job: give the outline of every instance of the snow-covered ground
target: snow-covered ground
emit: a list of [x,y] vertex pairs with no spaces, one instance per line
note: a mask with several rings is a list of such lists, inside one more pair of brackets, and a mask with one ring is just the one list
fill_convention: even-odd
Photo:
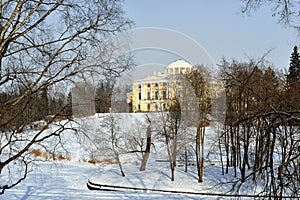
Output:
[[57,200],[64,199],[68,200],[81,199],[151,199],[155,198],[162,199],[221,199],[220,197],[212,196],[177,194],[155,192],[111,191],[89,190],[86,185],[89,179],[92,181],[109,185],[154,189],[174,191],[197,192],[210,192],[215,191],[219,193],[228,189],[225,186],[221,192],[220,188],[214,189],[213,187],[219,180],[220,176],[218,168],[211,168],[206,174],[204,183],[198,184],[195,172],[184,173],[182,168],[176,169],[175,182],[170,182],[169,169],[165,167],[151,166],[144,172],[138,172],[138,166],[130,164],[125,165],[125,169],[126,177],[121,177],[118,171],[117,166],[113,165],[95,165],[84,163],[65,162],[57,162],[53,163],[45,162],[38,163],[34,172],[29,175],[27,179],[13,189],[7,191],[4,195],[0,196],[0,199],[23,200],[37,199],[38,200],[50,199]]
[[[197,183],[197,175],[195,167],[190,167],[188,173],[185,173],[183,167],[177,167],[175,173],[175,182],[170,181],[170,171],[168,163],[156,162],[165,158],[166,153],[162,142],[156,141],[155,153],[151,153],[146,171],[142,172],[139,171],[140,163],[137,154],[122,155],[121,159],[125,164],[123,165],[126,176],[124,178],[120,175],[118,167],[114,164],[99,164],[95,165],[84,162],[91,158],[91,152],[86,150],[91,144],[71,131],[65,131],[61,141],[63,144],[62,153],[66,151],[71,161],[64,160],[58,161],[39,161],[34,165],[34,169],[23,182],[12,189],[6,191],[4,195],[0,195],[0,199],[20,199],[24,200],[29,199],[86,199],[188,199],[223,199],[225,197],[181,194],[163,193],[157,192],[111,191],[89,190],[87,186],[88,181],[99,184],[162,190],[203,193],[208,192],[224,193],[228,191],[231,186],[227,184],[219,184],[233,178],[230,174],[226,176],[222,176],[220,167],[216,166],[206,166],[204,173],[204,183]],[[127,134],[139,134],[145,137],[147,125],[145,114],[141,113],[118,115],[122,129]],[[90,117],[74,120],[77,121],[69,126],[80,128],[86,134],[99,134],[103,131],[100,125],[104,115],[96,115]],[[213,130],[209,129],[207,135],[212,137]],[[57,125],[51,125],[48,131],[55,129]],[[158,116],[153,116],[152,120],[159,121]],[[207,145],[207,151],[211,149],[211,145]],[[49,145],[55,142],[50,140]],[[251,189],[246,193],[252,193]],[[61,151],[58,147],[57,152]]]
[[151,192],[115,191],[88,190],[86,185],[89,179],[91,180],[110,185],[132,186],[142,188],[151,188],[178,191],[194,191],[202,192],[209,191],[220,175],[218,175],[219,171],[215,169],[209,171],[205,177],[205,183],[201,184],[197,183],[195,172],[191,172],[186,175],[180,167],[176,172],[175,181],[173,184],[170,180],[168,168],[164,167],[151,166],[144,172],[138,172],[138,166],[130,164],[125,165],[125,169],[126,177],[122,177],[119,173],[116,165],[95,165],[84,163],[79,163],[62,161],[53,163],[47,162],[39,162],[36,166],[35,171],[30,174],[26,180],[11,190],[7,190],[5,194],[0,197],[0,199],[15,200],[42,200],[46,199],[57,200],[66,199],[64,200],[87,199],[171,199],[218,199],[218,196],[205,196]]

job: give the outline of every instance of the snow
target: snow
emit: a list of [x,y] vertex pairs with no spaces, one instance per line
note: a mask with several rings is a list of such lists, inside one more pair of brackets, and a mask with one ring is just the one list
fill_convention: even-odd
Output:
[[[119,172],[118,166],[114,164],[90,164],[83,161],[91,158],[91,152],[86,150],[90,143],[80,137],[80,133],[74,134],[73,130],[67,130],[63,132],[61,140],[62,144],[61,148],[57,148],[56,152],[66,152],[70,158],[70,161],[65,160],[45,161],[38,161],[33,167],[33,172],[29,173],[27,178],[14,188],[6,191],[4,195],[0,195],[0,199],[38,199],[73,199],[155,199],[221,199],[217,196],[211,196],[165,193],[157,192],[111,191],[89,190],[87,186],[88,181],[99,184],[161,190],[189,192],[199,192],[203,193],[208,192],[224,193],[230,190],[230,185],[219,183],[227,182],[233,179],[232,175],[226,176],[221,176],[221,170],[219,166],[207,166],[204,170],[204,183],[197,183],[197,171],[195,167],[191,166],[188,173],[184,172],[184,167],[176,167],[174,183],[170,179],[170,171],[168,163],[157,162],[157,160],[165,159],[166,152],[163,147],[163,143],[158,142],[154,152],[151,152],[146,171],[139,172],[140,162],[138,154],[127,154],[121,155],[121,160],[124,164],[123,165],[126,176],[122,177]],[[146,125],[146,118],[144,113],[128,113],[126,114],[118,114],[122,130],[126,130],[128,134],[145,134]],[[102,130],[99,124],[106,114],[95,114],[97,115],[78,119],[68,125],[71,128],[78,128],[85,133],[93,131],[97,133]],[[53,123],[47,131],[53,131],[59,127]],[[56,142],[54,138],[48,141],[49,146]],[[152,115],[152,120],[159,120],[157,115]],[[210,135],[215,132],[209,128],[207,134]],[[207,151],[212,148],[206,147]],[[212,156],[215,153],[210,152]],[[56,123],[64,123],[63,121]],[[131,131],[134,127],[135,131]]]
[[[212,197],[192,195],[175,194],[152,192],[115,191],[88,190],[86,185],[89,178],[94,181],[100,181],[106,184],[113,185],[121,185],[141,187],[152,187],[158,189],[164,189],[175,190],[179,189],[185,191],[203,191],[209,188],[209,184],[198,184],[195,178],[196,174],[190,173],[187,177],[181,169],[176,172],[176,179],[174,183],[170,181],[168,168],[151,167],[145,172],[139,172],[138,167],[131,164],[125,166],[126,177],[121,177],[118,171],[117,166],[113,165],[94,165],[85,163],[67,162],[63,162],[56,162],[52,163],[48,162],[39,162],[36,166],[36,170],[28,176],[26,180],[14,188],[7,191],[4,195],[0,196],[0,199],[9,199],[11,200],[28,199],[42,200],[46,199],[57,200],[63,199],[67,200],[84,199],[151,199],[155,198],[162,199],[216,199],[216,197]],[[206,178],[212,178],[214,181],[213,173]]]
[[213,176],[220,171],[215,172],[206,177],[208,179],[206,183],[199,184],[196,180],[196,173],[191,173],[188,175],[180,169],[176,171],[176,179],[174,183],[170,181],[169,172],[166,168],[154,168],[150,169],[145,172],[139,172],[137,166],[130,165],[126,165],[125,169],[126,177],[122,177],[117,170],[117,167],[113,165],[93,165],[84,163],[61,162],[57,163],[38,163],[36,172],[30,174],[26,180],[12,190],[8,190],[4,195],[0,196],[0,199],[38,199],[36,200],[43,199],[89,199],[151,199],[155,198],[164,199],[216,199],[216,197],[201,196],[195,195],[172,194],[155,192],[143,192],[121,191],[98,191],[88,190],[86,186],[88,178],[99,174],[94,178],[89,179],[92,181],[99,181],[109,185],[124,186],[132,186],[140,188],[159,189],[174,191],[179,191],[204,192],[212,189],[210,183],[215,183],[215,181],[218,176]]
[[[206,181],[202,183],[197,183],[197,176],[196,172],[195,167],[191,167],[190,172],[186,173],[182,167],[178,167],[175,172],[175,180],[173,183],[171,180],[169,167],[167,163],[163,164],[159,163],[159,164],[155,166],[149,166],[147,170],[143,172],[139,171],[139,166],[130,165],[126,165],[124,170],[127,177],[121,177],[120,179],[120,174],[116,168],[111,168],[110,166],[106,169],[104,168],[100,174],[94,178],[90,178],[90,182],[104,185],[108,185],[126,187],[138,188],[142,189],[155,190],[161,190],[181,192],[194,192],[192,193],[201,192],[216,192],[213,187],[218,181],[219,175],[216,175],[216,171],[218,174],[220,170],[216,169],[210,168],[210,173],[205,177]],[[219,193],[222,191],[216,191]]]

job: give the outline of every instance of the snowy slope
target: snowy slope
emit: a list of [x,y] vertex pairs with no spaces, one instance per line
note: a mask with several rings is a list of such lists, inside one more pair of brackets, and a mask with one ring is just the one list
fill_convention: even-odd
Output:
[[[138,153],[132,154],[121,154],[121,160],[124,164],[124,170],[127,177],[121,177],[117,166],[112,164],[103,164],[93,165],[82,161],[87,161],[95,156],[106,155],[108,149],[93,149],[93,143],[82,135],[94,136],[98,136],[104,133],[107,127],[103,127],[103,119],[108,114],[97,114],[94,116],[76,119],[67,126],[77,131],[68,130],[62,133],[62,145],[56,148],[56,153],[68,156],[70,160],[38,162],[34,167],[34,172],[29,174],[28,178],[15,188],[6,192],[0,199],[151,199],[155,198],[162,199],[199,199],[200,196],[171,194],[134,192],[129,191],[123,192],[93,191],[88,190],[86,186],[88,180],[97,183],[144,188],[169,190],[199,192],[215,192],[222,193],[231,189],[226,185],[221,185],[215,187],[218,183],[228,181],[221,174],[219,167],[209,167],[205,168],[204,177],[205,182],[200,184],[197,181],[197,176],[195,167],[190,168],[188,173],[183,172],[183,167],[177,167],[175,175],[175,182],[170,182],[169,167],[167,163],[159,163],[155,161],[167,158],[163,142],[156,138],[156,145],[150,157],[146,172],[139,172],[139,166],[141,157]],[[142,113],[116,114],[120,128],[126,137],[134,135],[145,138],[147,123],[146,114]],[[150,117],[153,124],[153,136],[159,133],[160,114],[152,114]],[[208,128],[207,135],[213,138],[214,130]],[[47,131],[54,131],[58,126],[53,123]],[[214,151],[209,144],[205,149],[210,152],[214,156]],[[50,146],[56,143],[56,138],[47,141]],[[200,199],[216,199],[216,197],[207,197],[201,196]]]
[[204,197],[199,198],[194,195],[180,195],[156,193],[132,192],[98,191],[92,191],[87,189],[86,185],[88,178],[100,172],[102,166],[97,166],[81,163],[74,163],[72,162],[68,163],[62,162],[64,163],[57,163],[53,164],[47,163],[40,163],[37,165],[38,169],[33,173],[31,173],[27,179],[15,188],[6,192],[4,195],[0,196],[0,200],[9,200],[63,200],[96,199],[142,199],[149,200],[154,198],[161,199],[208,199]]

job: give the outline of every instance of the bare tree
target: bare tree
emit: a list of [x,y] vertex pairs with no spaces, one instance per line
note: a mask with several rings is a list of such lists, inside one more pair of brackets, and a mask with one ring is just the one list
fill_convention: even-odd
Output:
[[195,99],[197,106],[196,114],[197,116],[197,121],[196,128],[197,126],[196,137],[196,142],[195,149],[197,165],[198,175],[198,182],[203,182],[204,157],[205,131],[206,127],[208,124],[207,119],[207,115],[210,113],[211,107],[210,97],[207,76],[208,76],[207,72],[203,71],[197,71],[195,70],[186,75],[187,80],[189,81],[197,98]]
[[[188,163],[187,149],[188,145],[186,141],[188,133],[187,128],[189,126],[194,126],[193,120],[194,114],[195,114],[191,108],[195,108],[193,103],[195,99],[193,94],[195,94],[191,90],[190,83],[187,82],[185,77],[181,74],[169,76],[169,86],[170,98],[168,102],[168,112],[161,112],[162,129],[162,133],[165,139],[166,148],[171,171],[171,180],[174,181],[175,179],[175,170],[177,163],[177,156],[179,149],[184,149],[186,165],[186,171]],[[177,146],[181,143],[181,146]],[[183,144],[183,148],[181,147]]]
[[171,175],[171,181],[175,181],[175,173],[177,154],[177,146],[179,131],[180,126],[181,122],[181,118],[180,105],[175,96],[169,103],[168,107],[169,107],[169,113],[161,112],[161,117],[163,125],[162,125],[163,130],[162,131],[165,138],[165,142],[170,165]]
[[103,128],[107,128],[108,134],[109,134],[108,141],[105,142],[109,144],[109,148],[112,152],[114,159],[116,160],[120,170],[121,175],[124,177],[125,177],[125,173],[124,173],[120,159],[120,154],[122,151],[122,142],[124,143],[122,140],[122,135],[119,124],[118,119],[115,114],[110,113],[105,116],[103,120],[103,125],[102,123]]
[[147,162],[149,158],[150,154],[151,147],[152,143],[152,137],[151,124],[151,120],[149,116],[147,115],[146,115],[148,123],[148,126],[146,132],[146,146],[142,161],[140,169],[140,171],[145,171]]
[[181,159],[184,158],[185,168],[185,172],[189,171],[188,170],[188,166],[190,162],[194,162],[193,157],[194,148],[195,134],[193,130],[197,125],[198,121],[197,122],[198,104],[198,99],[195,93],[190,81],[188,80],[187,75],[177,75],[173,77],[174,79],[172,84],[172,89],[176,95],[177,99],[180,104],[180,129],[178,137],[178,153]]
[[195,70],[183,75],[178,75],[170,77],[170,88],[172,95],[169,104],[169,115],[162,114],[163,128],[163,133],[165,137],[166,146],[170,164],[172,181],[174,180],[174,173],[178,151],[180,149],[178,145],[183,142],[186,167],[187,172],[188,158],[188,150],[189,144],[183,140],[189,137],[189,127],[196,127],[196,133],[194,136],[195,146],[194,150],[195,150],[199,182],[203,182],[204,156],[204,148],[205,128],[208,124],[206,118],[210,111],[211,104],[210,103],[210,96],[208,84],[206,79],[208,76],[208,72]]
[[[150,154],[150,148],[152,144],[151,139],[151,130],[150,125],[146,126],[152,119],[147,115],[147,120],[127,113],[101,113],[84,120],[80,119],[76,119],[79,125],[78,132],[82,133],[79,138],[80,143],[85,147],[86,151],[90,153],[90,158],[94,163],[108,161],[112,163],[117,163],[120,169],[121,175],[125,176],[122,166],[122,163],[120,157],[127,154],[136,154],[137,158],[140,158],[140,154],[144,155],[142,163],[146,166],[146,164]],[[147,144],[145,144],[145,133],[147,129]],[[90,126],[91,122],[99,125],[97,126]],[[128,124],[129,120],[133,123]]]
[[[76,121],[79,126],[77,128],[77,132],[79,132],[78,137],[80,143],[82,147],[84,147],[89,154],[90,160],[93,163],[97,163],[106,161],[112,163],[117,163],[119,167],[121,175],[125,176],[120,158],[121,154],[127,153],[126,143],[126,139],[123,128],[120,121],[121,119],[119,115],[115,113],[105,113],[94,116],[87,119],[78,118]],[[99,125],[91,127],[89,123],[96,123]]]
[[296,28],[299,32],[300,30],[299,15],[300,9],[299,7],[300,1],[296,0],[285,0],[279,1],[273,0],[269,1],[265,0],[242,0],[244,3],[242,10],[243,13],[249,13],[258,9],[264,5],[267,5],[271,7],[272,15],[273,17],[277,17],[278,18],[278,22],[284,25],[291,26],[289,27]]
[[[23,88],[17,96],[13,96],[1,104],[0,113],[0,126],[1,130],[0,145],[0,193],[3,194],[5,190],[12,188],[26,178],[27,174],[30,170],[30,164],[35,160],[29,152],[35,146],[46,146],[43,141],[52,137],[58,137],[67,128],[64,123],[55,132],[46,131],[46,126],[37,131],[23,132],[29,126],[25,117],[19,120],[18,116],[23,116],[34,105],[32,101],[39,92],[49,87],[62,83],[66,84],[75,80],[79,77],[85,77],[93,72],[102,74],[109,71],[118,73],[125,69],[121,67],[110,68],[111,55],[110,48],[103,52],[103,62],[86,62],[88,58],[96,52],[94,47],[105,46],[104,40],[112,34],[122,31],[130,26],[130,21],[125,18],[119,0],[91,1],[76,0],[38,1],[31,0],[25,1],[5,0],[0,2],[0,83],[1,91],[6,91],[10,89],[16,89],[19,84]],[[49,124],[69,106],[63,106],[52,118],[48,119]]]
[[258,182],[262,183],[263,189],[259,191],[259,195],[267,195],[269,199],[275,198],[282,199],[285,197],[296,198],[299,187],[294,184],[299,182],[299,168],[294,166],[299,160],[299,154],[295,147],[299,145],[299,137],[298,126],[299,119],[297,110],[290,111],[289,102],[286,102],[286,90],[284,86],[284,82],[280,81],[279,77],[269,65],[267,68],[261,60],[259,62],[251,61],[247,63],[241,63],[234,61],[231,63],[224,61],[222,71],[226,86],[227,104],[227,113],[224,132],[222,135],[224,141],[226,152],[226,174],[228,171],[228,166],[233,166],[235,171],[235,175],[238,179],[237,169],[240,173],[239,181],[233,184],[234,191],[238,191],[243,183],[251,181],[255,186]]

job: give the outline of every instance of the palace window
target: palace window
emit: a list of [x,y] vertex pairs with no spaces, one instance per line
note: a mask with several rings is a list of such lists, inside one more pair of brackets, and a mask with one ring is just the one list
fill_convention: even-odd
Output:
[[164,82],[163,85],[164,88],[167,87],[167,83]]
[[150,100],[151,98],[150,92],[147,92],[147,100]]
[[158,111],[159,106],[157,105],[159,104],[155,103],[155,110]]
[[162,99],[163,97],[163,99],[167,99],[167,91],[163,91]]
[[155,91],[155,98],[156,100],[159,99],[159,91]]

